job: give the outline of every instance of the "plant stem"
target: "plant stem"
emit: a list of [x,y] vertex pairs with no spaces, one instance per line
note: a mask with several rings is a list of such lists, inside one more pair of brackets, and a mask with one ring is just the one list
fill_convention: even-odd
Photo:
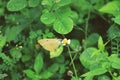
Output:
[[[88,10],[88,16],[86,20],[85,29],[85,40],[87,40],[88,32],[88,26],[90,15],[90,10]],[[86,49],[86,43],[85,41],[85,45],[84,49]]]
[[73,61],[74,61],[78,54],[78,52],[76,52],[76,53],[72,59],[73,59],[70,63],[71,66],[72,62]]
[[68,45],[68,50],[71,61],[73,68],[75,75],[76,79],[77,77],[78,79],[77,74],[74,62],[73,63],[73,59],[70,51],[70,49]]
[[108,71],[114,80],[117,80],[116,77],[115,78],[110,70]]

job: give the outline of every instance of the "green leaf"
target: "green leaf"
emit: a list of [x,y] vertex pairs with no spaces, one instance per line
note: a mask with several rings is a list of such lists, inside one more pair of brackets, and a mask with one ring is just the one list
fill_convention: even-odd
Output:
[[[73,11],[72,12],[70,7],[63,7],[61,8],[57,10],[56,9],[55,15],[59,15],[55,17],[59,18],[57,19],[61,18],[58,16],[65,17],[73,17],[71,15]],[[73,14],[73,16],[74,16],[74,15]]]
[[7,9],[10,11],[18,11],[26,7],[27,5],[27,1],[25,0],[10,0],[7,5]]
[[78,12],[73,11],[69,12],[71,13],[70,16],[74,22],[74,24],[77,24],[78,23],[78,19],[81,19],[77,17],[79,17],[77,13]]
[[116,18],[112,18],[113,21],[119,25],[120,25],[120,15],[116,16],[114,17]]
[[51,24],[55,21],[56,17],[55,18],[54,13],[47,11],[43,13],[40,19],[41,19],[42,22],[47,25],[50,24]]
[[44,34],[49,38],[53,38],[55,36],[52,32],[48,32],[50,33]]
[[[53,8],[55,10],[59,9],[60,8],[64,6],[69,5],[72,2],[71,0],[53,0],[53,1],[52,0],[44,0],[42,1],[42,5],[46,5],[48,8]],[[55,5],[54,4],[55,4]],[[53,6],[54,5],[54,6]]]
[[111,80],[108,76],[104,75],[100,76],[99,75],[98,80]]
[[4,14],[5,9],[4,8],[0,8],[0,16],[3,16]]
[[43,67],[43,59],[41,54],[40,53],[36,56],[34,66],[35,73],[36,72],[38,75]]
[[0,72],[0,78],[1,80],[8,76],[7,74],[1,74]]
[[59,68],[59,64],[55,63],[51,66],[41,74],[39,75],[43,78],[41,79],[48,79],[54,75],[55,73],[56,75],[56,70],[57,72]]
[[102,37],[100,36],[98,40],[98,47],[102,52],[104,49],[104,45]]
[[30,34],[29,38],[31,39],[35,39],[37,37],[37,33],[34,31],[30,31],[29,36]]
[[118,26],[114,25],[112,25],[108,30],[107,32],[108,34],[109,39],[114,39],[112,38],[120,37],[120,30]]
[[45,29],[45,33],[49,33],[51,31],[49,29]]
[[22,55],[22,62],[26,62],[30,60],[32,56],[29,54],[24,54],[26,55]]
[[29,0],[29,2],[28,2],[30,7],[34,7],[38,6],[38,5],[40,2],[40,0]]
[[36,31],[37,35],[41,35],[42,34],[42,30],[38,30]]
[[59,7],[57,8],[64,6],[65,6],[71,3],[73,1],[69,0],[56,0],[55,3],[56,1],[56,6],[54,7]]
[[97,10],[101,8],[101,6],[106,5],[104,3],[106,2],[103,0],[91,0],[91,4],[94,4],[92,8],[95,8],[93,9]]
[[103,68],[97,68],[99,69],[95,69],[86,73],[80,76],[84,77],[89,76],[94,76],[103,74],[107,72],[107,70]]
[[[84,51],[83,52],[80,56],[81,57],[79,57],[81,62],[84,67],[90,70],[91,70],[95,69],[103,67],[102,66],[101,60],[102,61],[107,59],[105,57],[102,53],[98,52],[100,51],[95,48],[89,47],[91,48],[88,48]],[[92,56],[95,52],[96,54],[93,56]]]
[[39,77],[38,75],[38,77],[31,79],[34,80],[40,80]]
[[112,67],[116,69],[120,69],[120,61],[119,63],[120,59],[118,55],[118,54],[113,54],[108,58],[111,63]]
[[[0,53],[0,59],[2,59],[3,63],[7,65],[4,65],[4,67],[1,68],[6,69],[6,67],[8,67],[9,66],[10,68],[7,68],[7,70],[13,67],[14,63],[13,59],[6,55],[5,53]],[[8,66],[5,66],[8,65]],[[5,68],[4,68],[5,67]]]
[[83,80],[80,78],[72,77],[72,79],[70,80]]
[[54,23],[53,27],[55,31],[61,34],[66,34],[72,31],[73,27],[73,23],[72,19],[71,19],[68,17],[62,17],[64,18],[60,17],[62,18],[57,19]]
[[17,40],[15,39],[19,36],[17,35],[20,34],[21,30],[22,32],[23,26],[17,26],[15,27],[10,28],[8,26],[5,33],[7,40],[6,38],[7,42],[10,42],[12,40]]
[[50,6],[50,8],[53,4],[53,1],[51,0],[42,0],[41,4],[44,5]]
[[120,2],[116,0],[114,1],[109,2],[101,8],[98,10],[101,12],[110,14],[115,15],[120,13],[119,10],[120,10],[119,5]]
[[50,52],[50,58],[58,57],[62,52],[63,50],[63,46],[60,46],[59,48],[55,50]]
[[21,79],[22,75],[21,77],[21,74],[14,70],[13,70],[9,73],[13,75],[11,75],[12,80],[17,80]]
[[93,80],[93,77],[95,76],[87,76],[83,79],[86,80]]
[[58,67],[60,67],[59,72],[61,74],[65,73],[66,69],[65,64],[62,64]]
[[46,70],[41,74],[40,74],[43,80],[44,79],[49,79],[53,74],[53,73]]
[[81,50],[80,42],[76,39],[71,39],[70,46],[72,49],[76,51]]
[[51,73],[55,73],[59,68],[59,65],[61,64],[55,63],[51,65],[48,69],[48,71],[53,72]]
[[33,70],[27,69],[29,70],[24,70],[24,73],[30,78],[35,78],[35,72],[31,71]]
[[97,43],[99,36],[99,34],[95,33],[93,33],[89,35],[86,41],[87,47],[94,45]]
[[117,80],[120,80],[120,76],[119,77],[118,75]]
[[46,28],[45,33],[43,36],[43,38],[51,38],[55,37],[55,36],[52,31],[51,33],[48,28],[47,30]]
[[[72,0],[72,6],[73,4],[76,8],[77,7],[78,10],[82,10],[84,13],[84,11],[87,12],[85,11],[90,10],[91,6],[90,2],[86,0]],[[82,12],[81,14],[83,14]]]
[[90,57],[92,54],[93,53],[98,50],[95,48],[86,48],[88,49],[84,50],[80,56],[80,60],[82,64],[84,67],[89,69],[91,64],[93,64],[95,62],[96,63],[94,60],[93,61],[91,57]]
[[1,35],[0,36],[0,51],[3,47],[4,46],[5,46],[6,41],[6,37]]
[[22,54],[19,48],[12,48],[10,51],[10,55],[15,59],[19,60],[22,56]]

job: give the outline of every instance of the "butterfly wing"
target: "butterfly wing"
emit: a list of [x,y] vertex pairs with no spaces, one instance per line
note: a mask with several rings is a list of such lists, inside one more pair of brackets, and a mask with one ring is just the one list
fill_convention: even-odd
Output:
[[37,42],[45,49],[49,51],[53,51],[58,48],[61,42],[61,40],[59,39],[42,39]]

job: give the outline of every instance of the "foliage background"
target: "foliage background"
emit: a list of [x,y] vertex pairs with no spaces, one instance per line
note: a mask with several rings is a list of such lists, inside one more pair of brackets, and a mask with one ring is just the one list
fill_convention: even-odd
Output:
[[[5,80],[112,80],[120,80],[120,62],[119,64],[120,58],[119,59],[120,48],[119,44],[120,42],[120,31],[119,27],[120,23],[120,1],[116,0],[0,0],[0,79]],[[71,44],[60,49],[56,52],[50,53],[42,48],[37,42],[39,40],[44,38],[62,38],[60,39],[66,38],[71,39]]]

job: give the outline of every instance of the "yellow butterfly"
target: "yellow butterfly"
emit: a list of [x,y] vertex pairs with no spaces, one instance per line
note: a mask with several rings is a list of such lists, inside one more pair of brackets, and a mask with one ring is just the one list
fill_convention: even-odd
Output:
[[61,43],[61,39],[40,39],[42,40],[38,40],[38,43],[45,49],[49,51],[53,51],[58,48]]
[[38,43],[45,49],[49,51],[53,51],[57,49],[61,44],[65,45],[70,43],[70,40],[68,40],[65,38],[66,39],[61,40],[63,39],[44,39],[38,40]]

